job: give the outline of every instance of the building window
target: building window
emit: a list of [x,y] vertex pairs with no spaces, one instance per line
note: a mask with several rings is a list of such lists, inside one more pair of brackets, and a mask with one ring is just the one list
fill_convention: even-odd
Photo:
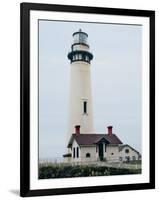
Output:
[[124,159],[121,157],[119,157],[119,161],[122,161]]
[[129,149],[125,149],[125,153],[129,153]]
[[87,114],[87,101],[84,101],[83,104],[83,110],[84,114]]
[[86,158],[90,158],[91,157],[90,153],[86,153]]
[[96,152],[98,152],[98,147],[96,145]]
[[126,162],[129,162],[130,161],[130,157],[128,156],[125,157]]
[[136,157],[134,156],[132,156],[132,160],[135,161],[136,159]]
[[75,158],[75,146],[73,149],[73,158]]
[[76,151],[76,155],[78,159],[79,157],[79,148],[77,146]]
[[105,153],[106,151],[106,143],[105,145]]

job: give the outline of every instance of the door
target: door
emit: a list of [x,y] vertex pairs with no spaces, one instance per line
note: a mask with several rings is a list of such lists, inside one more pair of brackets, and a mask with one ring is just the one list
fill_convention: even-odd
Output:
[[98,148],[99,146],[99,158],[101,162],[103,159],[103,143],[99,143]]

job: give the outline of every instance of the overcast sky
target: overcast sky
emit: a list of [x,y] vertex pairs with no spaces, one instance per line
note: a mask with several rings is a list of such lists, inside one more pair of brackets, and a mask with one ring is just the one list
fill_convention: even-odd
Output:
[[65,140],[68,128],[69,94],[70,64],[67,55],[70,50],[73,39],[72,34],[81,28],[85,32],[88,34],[88,41],[94,57],[91,63],[91,69],[93,105],[94,126],[97,133],[105,133],[107,125],[112,125],[114,132],[122,141],[122,142],[130,145],[141,152],[141,63],[141,48],[142,26],[128,25],[97,24],[93,23],[66,22],[47,21],[39,21],[39,155],[41,159],[53,159],[56,157],[62,157],[63,153],[67,153],[66,149]]

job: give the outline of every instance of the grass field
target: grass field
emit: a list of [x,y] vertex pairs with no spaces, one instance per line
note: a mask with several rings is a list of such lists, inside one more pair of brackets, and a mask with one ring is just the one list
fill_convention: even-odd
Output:
[[141,173],[141,169],[129,169],[117,168],[102,166],[91,166],[77,165],[73,166],[59,165],[60,166],[54,165],[50,165],[46,166],[40,166],[39,169],[39,179],[44,179],[57,178],[61,178],[80,177],[97,176],[101,176],[118,175],[135,174],[139,174]]

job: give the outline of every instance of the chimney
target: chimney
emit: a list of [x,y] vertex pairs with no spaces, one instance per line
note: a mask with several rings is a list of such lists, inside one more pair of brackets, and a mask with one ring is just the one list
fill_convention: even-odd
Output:
[[112,135],[112,130],[113,126],[109,126],[107,127],[108,129],[108,135]]
[[75,128],[75,132],[76,134],[80,134],[80,125],[76,125]]

